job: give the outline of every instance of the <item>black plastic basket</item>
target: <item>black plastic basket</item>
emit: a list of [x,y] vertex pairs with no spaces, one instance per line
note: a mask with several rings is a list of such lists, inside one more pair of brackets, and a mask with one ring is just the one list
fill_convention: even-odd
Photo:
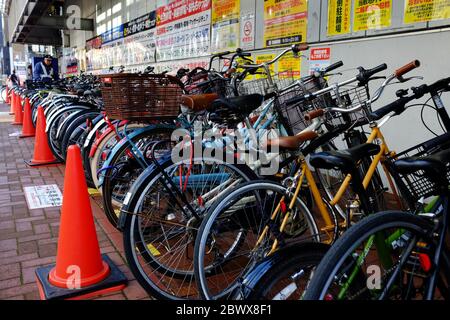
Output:
[[[410,201],[415,202],[423,197],[426,198],[434,195],[438,195],[438,189],[435,183],[428,178],[426,174],[422,171],[417,172],[413,174],[404,175],[396,173],[393,169],[393,176],[398,187],[403,196]],[[391,165],[398,160],[411,157],[419,158],[429,156],[450,148],[450,132],[430,140],[387,159],[387,163]],[[450,172],[449,170],[445,173],[450,180]]]
[[283,93],[278,96],[275,101],[275,108],[279,114],[283,124],[289,135],[296,135],[306,129],[311,123],[305,120],[305,115],[312,111],[325,108],[330,102],[330,95],[323,95],[311,100],[304,101],[291,105],[287,106],[286,103],[294,98],[301,96],[320,90],[326,86],[326,82],[324,79],[310,78],[308,81],[299,81],[293,89]]
[[205,94],[216,93],[221,97],[226,98],[235,96],[235,91],[231,84],[231,79],[218,77],[207,80],[199,81],[193,84],[188,87],[187,91],[189,95]]

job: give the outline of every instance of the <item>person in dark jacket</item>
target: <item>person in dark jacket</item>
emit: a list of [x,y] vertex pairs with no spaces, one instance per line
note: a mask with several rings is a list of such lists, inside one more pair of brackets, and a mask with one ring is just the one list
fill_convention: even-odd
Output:
[[16,74],[16,70],[13,70],[12,74],[9,76],[9,80],[10,80],[12,85],[20,85],[20,83],[19,79]]
[[42,81],[47,82],[51,81],[55,79],[55,75],[52,64],[53,59],[50,55],[46,55],[43,61],[36,64],[33,73],[33,80],[36,81]]

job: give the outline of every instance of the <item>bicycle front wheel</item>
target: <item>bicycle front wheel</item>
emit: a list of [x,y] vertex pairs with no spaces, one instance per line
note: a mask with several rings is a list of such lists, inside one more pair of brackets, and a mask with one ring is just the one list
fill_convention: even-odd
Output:
[[213,300],[231,297],[241,284],[240,281],[246,273],[250,270],[260,261],[279,247],[283,246],[285,241],[320,241],[317,225],[312,214],[300,198],[295,199],[293,208],[287,213],[284,207],[290,205],[292,198],[283,185],[266,181],[255,181],[243,185],[221,199],[217,201],[217,205],[211,209],[201,225],[195,244],[194,259],[194,267],[197,284],[203,299]]
[[431,227],[428,221],[418,216],[403,212],[386,212],[373,215],[356,224],[345,233],[331,248],[320,263],[306,291],[304,300],[403,300],[424,299],[430,270],[425,270],[422,261],[428,258],[433,259],[433,240],[429,238]]

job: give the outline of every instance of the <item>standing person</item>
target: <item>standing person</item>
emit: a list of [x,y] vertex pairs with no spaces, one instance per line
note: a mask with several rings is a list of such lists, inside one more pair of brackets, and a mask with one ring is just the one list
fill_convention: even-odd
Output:
[[20,83],[19,79],[16,74],[16,70],[14,69],[12,73],[9,77],[10,82],[11,80],[11,84],[12,86],[19,85],[20,85]]
[[44,58],[43,62],[37,63],[35,66],[33,74],[33,80],[36,81],[40,81],[49,82],[56,78],[55,77],[55,76],[52,64],[53,60],[51,56],[47,54]]

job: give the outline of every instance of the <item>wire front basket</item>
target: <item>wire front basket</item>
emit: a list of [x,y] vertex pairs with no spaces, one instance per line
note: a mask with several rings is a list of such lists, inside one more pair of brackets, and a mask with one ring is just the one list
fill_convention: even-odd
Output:
[[248,80],[243,80],[238,86],[238,93],[240,96],[254,94],[259,94],[264,96],[277,90],[278,89],[280,90],[289,86],[295,82],[292,72],[283,72],[271,76],[274,86],[271,85],[269,80],[266,75],[261,77],[263,78]]
[[365,124],[368,118],[367,112],[370,112],[370,106],[368,103],[370,100],[370,94],[368,86],[349,86],[337,88],[330,93],[329,98],[330,106],[346,109],[350,109],[359,105],[364,105],[366,106],[359,111],[346,114],[342,113],[329,114],[328,123],[334,126],[351,123],[358,123]]
[[[403,196],[413,202],[416,202],[423,197],[426,198],[434,195],[438,195],[438,190],[436,184],[428,178],[428,176],[422,171],[406,175],[398,174],[393,170],[393,176],[397,185]],[[395,161],[411,157],[418,158],[429,156],[450,148],[450,132],[430,140],[387,159],[387,163],[392,169],[392,165]],[[450,179],[450,170],[447,170],[447,178]]]

